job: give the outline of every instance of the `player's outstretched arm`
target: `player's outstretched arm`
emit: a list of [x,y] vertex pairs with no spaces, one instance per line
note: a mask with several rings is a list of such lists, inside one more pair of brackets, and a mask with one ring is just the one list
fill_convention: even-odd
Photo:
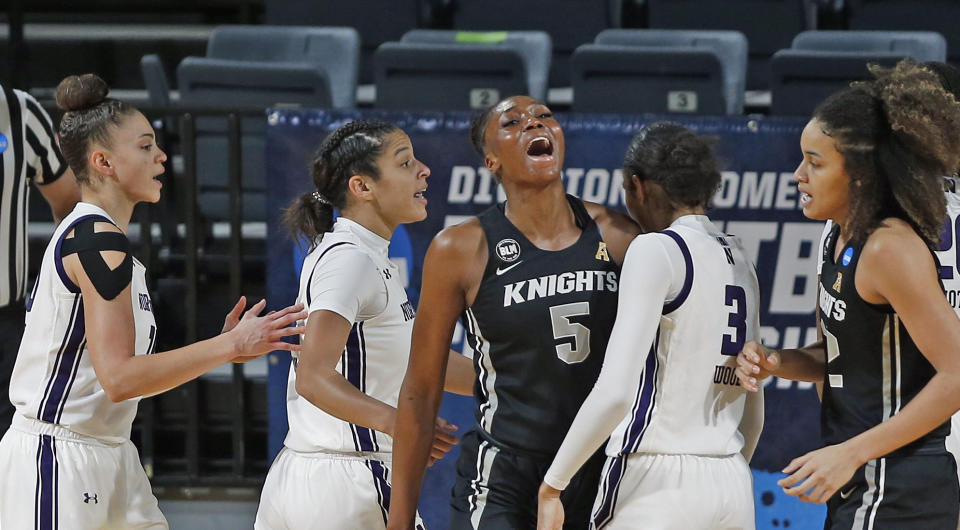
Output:
[[448,228],[436,236],[428,249],[424,263],[421,293],[418,311],[414,326],[410,360],[399,397],[394,444],[392,491],[388,525],[389,529],[412,529],[424,474],[430,454],[430,441],[434,435],[436,416],[439,408],[450,352],[450,343],[457,320],[467,306],[468,292],[474,295],[486,264],[486,244],[479,223],[469,223]]
[[63,243],[63,261],[65,272],[82,293],[83,307],[87,345],[96,374],[109,399],[116,402],[140,396],[157,394],[193,379],[219,365],[237,358],[257,357],[273,350],[291,350],[298,347],[285,342],[281,338],[302,332],[302,328],[288,326],[304,316],[299,305],[263,316],[257,316],[266,304],[262,301],[251,308],[231,331],[210,339],[156,355],[135,355],[136,328],[131,301],[132,260],[125,237],[115,225],[99,221],[92,226],[82,226],[82,221]]
[[817,383],[822,381],[826,362],[825,343],[821,340],[799,349],[772,350],[755,341],[748,341],[737,357],[737,367],[735,372],[739,379],[741,386],[752,392],[757,392],[762,381],[770,375],[792,380],[813,382]]

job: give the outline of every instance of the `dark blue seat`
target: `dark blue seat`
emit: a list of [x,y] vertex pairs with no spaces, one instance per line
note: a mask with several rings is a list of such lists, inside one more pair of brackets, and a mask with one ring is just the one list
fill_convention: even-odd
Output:
[[750,90],[765,89],[769,78],[768,61],[777,50],[789,47],[792,37],[801,31],[816,29],[817,6],[815,2],[811,0],[647,0],[649,27],[660,29],[736,30],[744,34],[749,42],[749,60],[746,87]]
[[847,86],[850,82],[869,78],[868,63],[892,66],[905,57],[911,57],[919,61],[943,61],[946,57],[946,42],[942,36],[933,32],[839,31],[810,31],[797,35],[791,48],[779,51],[771,58],[771,114],[809,116],[818,104],[831,94]]
[[517,94],[528,94],[540,100],[545,100],[551,48],[549,35],[540,31],[466,32],[438,30],[416,30],[407,34],[398,42],[383,43],[375,55],[376,107],[388,109],[432,110],[460,110],[486,107],[507,96]]
[[550,35],[553,45],[552,69],[550,75],[550,87],[569,86],[569,59],[577,46],[591,42],[597,33],[605,29],[621,27],[623,0],[455,0],[453,4],[452,21],[453,29],[477,31],[501,31],[542,30]]
[[[218,109],[244,107],[267,107],[280,104],[316,107],[349,108],[354,106],[359,56],[359,37],[353,28],[333,28],[250,26],[223,26],[215,30],[210,39],[205,57],[189,57],[183,60],[177,70],[180,101],[184,106]],[[226,120],[212,117],[200,117],[196,122],[198,204],[204,217],[210,220],[228,219],[227,158]],[[265,221],[265,118],[246,118],[242,124],[242,195],[244,220]]]
[[727,114],[741,114],[743,110],[747,54],[747,41],[743,34],[735,31],[659,30],[634,30],[623,29],[601,31],[593,44],[579,46],[571,61],[573,89],[573,110],[592,112]]

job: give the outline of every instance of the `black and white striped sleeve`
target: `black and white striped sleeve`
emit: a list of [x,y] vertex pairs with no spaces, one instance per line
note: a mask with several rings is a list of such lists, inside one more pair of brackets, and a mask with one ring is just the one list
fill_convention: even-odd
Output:
[[56,180],[65,172],[68,167],[60,151],[55,135],[52,121],[49,116],[33,97],[27,93],[17,91],[24,104],[23,114],[24,118],[25,149],[24,151],[28,177],[37,184],[48,184]]

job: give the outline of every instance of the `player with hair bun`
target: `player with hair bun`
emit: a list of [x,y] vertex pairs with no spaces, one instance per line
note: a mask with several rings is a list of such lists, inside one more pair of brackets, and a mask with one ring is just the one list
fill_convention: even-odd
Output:
[[303,330],[288,326],[304,316],[297,305],[258,318],[266,302],[261,301],[244,313],[246,302],[243,296],[227,316],[221,335],[177,349],[156,354],[157,331],[143,265],[132,256],[125,232],[136,203],[159,201],[165,155],[156,144],[154,132],[144,115],[127,104],[107,97],[108,86],[94,74],[66,77],[57,88],[57,103],[65,112],[60,129],[62,151],[80,186],[81,200],[56,229],[44,254],[39,276],[27,304],[26,326],[11,380],[10,398],[16,410],[12,425],[0,442],[0,527],[13,529],[96,528],[167,528],[166,521],[160,510],[129,434],[140,398],[169,390],[227,362],[244,362],[274,350],[294,350],[298,347],[280,340]]

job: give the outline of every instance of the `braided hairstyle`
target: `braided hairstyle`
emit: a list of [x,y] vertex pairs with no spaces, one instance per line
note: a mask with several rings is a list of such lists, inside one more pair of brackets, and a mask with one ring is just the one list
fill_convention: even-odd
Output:
[[132,106],[121,101],[107,97],[109,89],[106,83],[97,75],[89,73],[81,75],[72,75],[65,78],[58,85],[55,96],[58,107],[65,111],[59,127],[60,147],[65,159],[80,184],[89,184],[91,175],[88,171],[87,156],[90,146],[95,143],[109,148],[112,143],[111,126],[119,127],[127,116],[138,111]]
[[712,140],[698,136],[680,124],[669,122],[656,122],[645,126],[633,137],[627,149],[623,163],[624,177],[629,192],[633,190],[632,175],[636,175],[641,181],[651,181],[659,185],[676,208],[682,206],[707,208],[722,179],[712,151]]
[[311,172],[315,190],[297,197],[284,212],[283,222],[296,240],[309,239],[311,250],[319,241],[319,237],[332,229],[334,208],[341,210],[346,206],[348,183],[353,175],[363,175],[379,181],[380,175],[376,162],[382,151],[385,136],[401,129],[391,123],[373,120],[358,120],[343,125],[328,135],[320,145],[311,163]]
[[960,104],[953,95],[945,91],[937,74],[905,59],[891,69],[870,65],[874,79],[855,83],[830,97],[817,107],[813,116],[821,125],[823,132],[834,139],[837,150],[843,157],[845,170],[849,176],[850,208],[845,227],[851,240],[864,242],[886,217],[900,218],[909,224],[932,250],[937,247],[945,213],[942,177],[955,172],[960,165]]

